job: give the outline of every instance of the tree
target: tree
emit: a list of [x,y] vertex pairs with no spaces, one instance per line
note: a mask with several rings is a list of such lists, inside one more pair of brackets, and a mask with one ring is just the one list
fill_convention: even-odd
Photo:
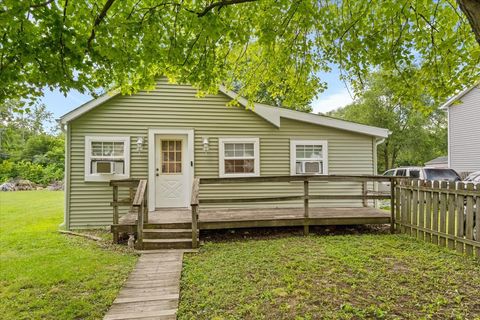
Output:
[[38,104],[28,109],[28,113],[23,108],[23,104],[21,101],[9,100],[0,106],[0,114],[2,118],[2,123],[0,123],[0,132],[1,136],[0,143],[0,150],[3,154],[2,157],[10,157],[14,160],[18,160],[23,159],[32,160],[34,155],[39,153],[32,152],[29,156],[24,157],[26,150],[30,149],[29,140],[32,138],[32,148],[35,149],[34,145],[40,144],[33,141],[42,137],[49,140],[49,137],[55,137],[46,126],[50,125],[53,121],[53,114],[47,110],[45,104]]
[[422,165],[433,158],[447,154],[447,131],[446,118],[443,110],[438,110],[432,104],[432,100],[426,95],[417,95],[417,105],[423,105],[422,109],[414,108],[404,102],[402,96],[398,96],[396,92],[387,86],[382,73],[377,73],[368,79],[368,89],[361,93],[359,99],[352,104],[329,113],[331,116],[389,129],[392,133],[383,143],[378,146],[378,168],[381,173],[390,168],[406,165]]
[[[94,93],[97,88],[109,89],[119,86],[124,94],[153,88],[158,77],[164,74],[174,81],[191,83],[204,91],[216,91],[220,82],[231,88],[237,83],[242,83],[238,93],[253,101],[263,89],[272,101],[281,101],[284,106],[295,108],[312,99],[325,85],[318,76],[320,71],[328,71],[330,62],[339,65],[345,80],[352,82],[356,90],[362,90],[365,78],[372,70],[381,69],[386,72],[403,74],[396,90],[404,89],[405,96],[415,88],[421,88],[436,100],[443,99],[461,87],[478,80],[480,49],[468,19],[475,22],[476,15],[465,16],[460,9],[475,13],[475,0],[460,0],[460,8],[451,0],[372,0],[368,1],[346,0],[329,2],[313,0],[220,0],[216,1],[114,0],[55,1],[51,0],[4,0],[0,9],[0,102],[10,98],[37,98],[45,87],[58,87],[64,94],[70,89]],[[414,75],[406,72],[413,66],[418,67]]]
[[64,139],[63,134],[50,131],[46,126],[52,122],[52,114],[46,110],[45,105],[36,105],[26,112],[22,108],[24,104],[20,101],[10,100],[0,106],[0,114],[2,118],[0,125],[0,183],[16,178],[27,179],[33,182],[45,185],[63,179],[64,163]]

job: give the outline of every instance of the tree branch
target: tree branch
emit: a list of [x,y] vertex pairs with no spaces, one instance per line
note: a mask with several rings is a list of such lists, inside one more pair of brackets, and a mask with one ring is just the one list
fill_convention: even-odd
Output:
[[42,3],[38,4],[31,4],[29,7],[33,9],[43,7],[53,2],[55,0],[49,0]]
[[222,8],[222,7],[231,5],[249,2],[254,2],[258,0],[225,0],[221,1],[215,2],[204,8],[203,11],[199,12],[197,12],[197,16],[199,17],[203,17],[204,16],[212,10],[217,7]]
[[87,42],[87,45],[89,49],[91,47],[91,43],[95,37],[95,29],[103,20],[105,18],[108,11],[112,5],[115,1],[116,0],[107,0],[102,10],[95,20],[92,29],[90,36]]

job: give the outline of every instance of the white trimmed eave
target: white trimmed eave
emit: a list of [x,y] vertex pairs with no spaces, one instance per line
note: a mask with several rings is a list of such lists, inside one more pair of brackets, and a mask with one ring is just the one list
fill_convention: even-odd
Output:
[[57,121],[61,124],[66,124],[71,121],[79,117],[85,113],[93,109],[99,105],[104,103],[111,99],[120,94],[120,90],[117,89],[110,92],[108,92],[95,99],[93,99],[80,106],[69,112],[61,116]]
[[[258,103],[253,103],[254,109],[249,109],[278,128],[280,127],[280,114],[277,109],[280,109],[273,107]],[[248,101],[243,97],[239,96],[236,92],[228,90],[222,84],[219,88],[220,91],[232,99],[237,101],[243,106],[248,109]]]
[[[374,136],[381,139],[387,138],[391,132],[387,129],[360,124],[315,114],[297,111],[284,108],[276,107],[258,103],[254,103],[254,107],[252,111],[277,127],[280,127],[280,118],[286,118],[318,125],[335,128],[358,133]],[[220,91],[229,97],[238,101],[242,105],[247,108],[248,102],[247,100],[236,93],[232,91],[227,90],[224,86],[220,86]]]

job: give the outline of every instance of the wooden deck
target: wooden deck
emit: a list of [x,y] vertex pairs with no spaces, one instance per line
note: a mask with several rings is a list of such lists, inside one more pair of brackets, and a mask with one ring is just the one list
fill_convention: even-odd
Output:
[[[198,230],[237,228],[262,227],[303,226],[305,221],[303,208],[267,208],[229,209],[208,209],[204,208],[199,211],[198,226]],[[390,223],[390,213],[386,211],[370,207],[344,208],[334,207],[336,208],[310,208],[308,222],[310,226],[321,225],[344,225],[367,224],[383,224]],[[181,227],[188,228],[192,225],[191,210],[187,208],[175,208],[173,209],[159,209],[148,214],[149,218],[147,225],[154,227]],[[137,218],[137,213],[130,213],[120,217],[118,226],[121,231],[125,231],[123,227],[135,226],[135,222]]]

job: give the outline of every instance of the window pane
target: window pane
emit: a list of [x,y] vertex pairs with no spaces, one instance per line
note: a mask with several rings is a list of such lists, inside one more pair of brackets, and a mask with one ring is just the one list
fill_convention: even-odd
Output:
[[227,142],[224,146],[225,150],[225,157],[233,157],[234,155],[234,144],[228,143]]
[[123,156],[124,154],[124,143],[122,142],[114,142],[113,149],[113,155],[116,156]]
[[248,143],[250,144],[245,144],[245,156],[248,157],[253,157],[254,155],[254,144],[252,143]]
[[254,173],[254,160],[252,159],[237,159],[233,160],[225,160],[225,173],[235,174],[238,173]]
[[170,174],[181,173],[182,169],[182,140],[162,140],[162,154],[161,163],[162,173]]
[[322,157],[322,146],[320,145],[315,145],[313,151],[313,157],[318,159]]
[[305,154],[304,147],[303,145],[297,145],[296,148],[296,158],[305,158]]
[[302,162],[296,162],[296,173],[298,174],[302,174],[303,172],[302,166]]
[[113,142],[102,142],[103,148],[103,156],[113,156]]
[[322,146],[320,145],[297,145],[296,148],[296,158],[303,159],[321,159],[322,155]]
[[93,142],[91,143],[92,151],[92,156],[102,156],[102,142]]
[[410,170],[410,177],[413,178],[419,178],[420,174],[419,170]]
[[393,176],[395,172],[395,170],[390,170],[386,172],[382,175],[385,176]]
[[237,143],[233,145],[235,150],[234,155],[236,157],[244,157],[244,146],[246,145]]
[[175,165],[175,173],[181,173],[182,169],[181,168],[181,164],[180,162],[176,162]]

